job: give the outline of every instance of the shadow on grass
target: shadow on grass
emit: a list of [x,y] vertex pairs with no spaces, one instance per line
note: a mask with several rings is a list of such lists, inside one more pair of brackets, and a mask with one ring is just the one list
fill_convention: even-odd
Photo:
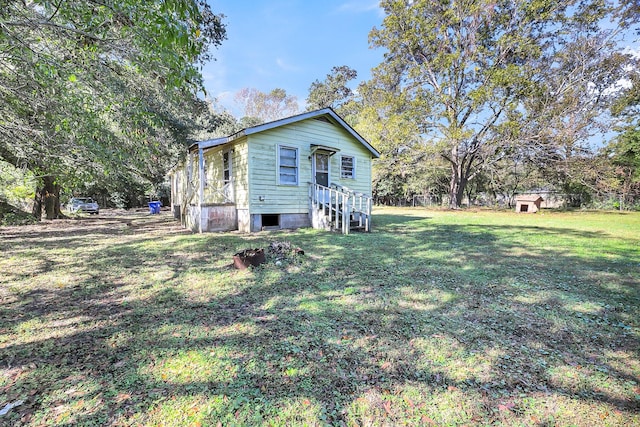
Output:
[[[33,245],[24,259],[49,259],[46,268],[35,271],[37,276],[75,269],[82,280],[62,289],[42,283],[29,289],[27,276],[13,273],[10,280],[26,285],[13,296],[5,296],[0,313],[4,383],[0,383],[0,401],[27,400],[8,421],[90,424],[135,423],[162,416],[163,402],[182,397],[219,398],[203,417],[211,423],[259,423],[267,419],[295,422],[295,414],[281,414],[286,401],[304,407],[306,400],[319,407],[318,424],[354,423],[353,405],[364,396],[382,396],[371,412],[382,411],[379,419],[395,420],[382,404],[411,385],[432,393],[459,393],[479,403],[453,423],[469,423],[475,416],[489,423],[507,415],[495,411],[503,401],[542,395],[560,395],[596,405],[607,404],[632,417],[640,408],[625,386],[636,382],[638,372],[606,355],[620,351],[639,359],[637,252],[618,248],[613,266],[606,260],[582,257],[552,244],[553,239],[608,240],[602,233],[524,226],[499,227],[439,224],[428,218],[384,215],[374,233],[345,236],[306,230],[253,236],[162,234],[158,229],[168,224],[160,217],[119,239],[105,231],[56,232],[60,240],[38,247],[38,239],[47,239],[47,233],[2,242],[5,252],[21,252],[24,245]],[[281,268],[272,263],[247,273],[230,270],[225,260],[242,247],[265,246],[272,240],[289,240],[309,254]],[[88,234],[104,240],[95,250],[84,240]],[[537,246],[513,235],[540,237],[545,245]],[[508,420],[521,420],[524,411],[510,410]],[[61,262],[57,250],[75,254]],[[566,380],[568,372],[579,378]]]

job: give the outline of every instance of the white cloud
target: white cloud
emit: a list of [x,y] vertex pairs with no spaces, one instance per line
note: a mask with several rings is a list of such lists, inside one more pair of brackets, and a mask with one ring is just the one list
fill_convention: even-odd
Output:
[[300,71],[300,67],[298,67],[285,61],[285,60],[281,58],[277,58],[276,61],[276,65],[281,69],[284,71],[295,72]]
[[635,58],[640,58],[640,46],[638,47],[633,47],[627,46],[623,51],[623,53],[632,55]]

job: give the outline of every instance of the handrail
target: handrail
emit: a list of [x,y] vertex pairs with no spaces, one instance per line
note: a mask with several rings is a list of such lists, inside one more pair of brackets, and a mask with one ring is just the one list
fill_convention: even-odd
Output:
[[351,228],[351,222],[352,218],[358,221],[358,227],[363,228],[366,232],[370,231],[371,221],[372,197],[365,194],[356,192],[341,186],[335,185],[328,187],[313,183],[309,183],[309,190],[310,208],[315,212],[322,210],[327,222],[333,229],[340,229],[344,234],[348,234]]

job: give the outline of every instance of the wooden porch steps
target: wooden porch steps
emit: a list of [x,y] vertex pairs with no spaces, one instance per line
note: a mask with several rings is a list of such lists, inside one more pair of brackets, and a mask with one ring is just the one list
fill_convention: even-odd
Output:
[[310,183],[309,190],[309,211],[313,227],[336,231],[348,234],[352,231],[370,232],[371,216],[372,201],[371,197],[360,193],[356,193],[347,189],[334,186],[328,187]]

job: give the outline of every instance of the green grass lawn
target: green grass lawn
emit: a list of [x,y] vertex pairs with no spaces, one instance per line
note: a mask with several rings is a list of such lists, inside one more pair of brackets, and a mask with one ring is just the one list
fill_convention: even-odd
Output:
[[[0,414],[0,425],[108,425],[113,426],[346,425],[350,426],[435,425],[615,426],[640,425],[640,214],[574,212],[529,215],[501,212],[376,208],[373,233],[346,236],[309,229],[244,235],[236,233],[192,235],[179,228],[167,214],[129,213],[0,229]],[[305,251],[245,272],[231,269],[232,255],[242,249],[264,247],[275,241],[287,241]]]

